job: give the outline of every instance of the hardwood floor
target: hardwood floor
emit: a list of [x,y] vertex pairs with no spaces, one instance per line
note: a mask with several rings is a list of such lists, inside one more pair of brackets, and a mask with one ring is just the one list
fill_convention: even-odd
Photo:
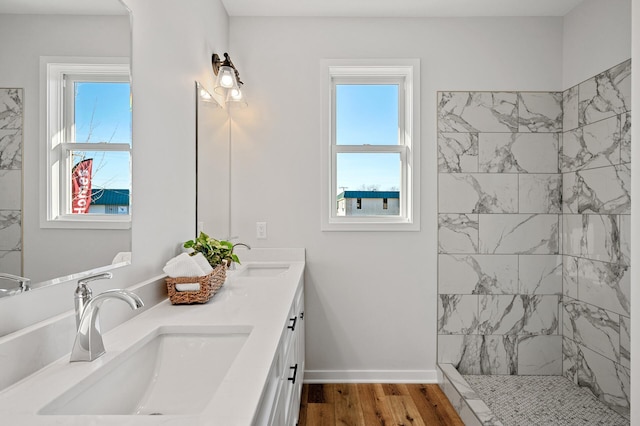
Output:
[[442,425],[465,426],[444,394],[436,384],[303,384],[299,426],[435,426]]

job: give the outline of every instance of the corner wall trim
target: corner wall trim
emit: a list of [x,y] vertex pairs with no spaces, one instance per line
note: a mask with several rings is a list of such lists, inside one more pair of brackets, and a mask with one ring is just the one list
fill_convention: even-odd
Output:
[[303,382],[312,384],[317,383],[421,383],[439,383],[437,371],[435,370],[305,370]]

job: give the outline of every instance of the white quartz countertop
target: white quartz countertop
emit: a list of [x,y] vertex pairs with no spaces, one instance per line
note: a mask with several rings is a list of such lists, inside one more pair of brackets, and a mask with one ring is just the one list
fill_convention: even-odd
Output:
[[[103,335],[106,354],[94,361],[70,363],[68,355],[31,375],[0,393],[0,423],[10,425],[207,425],[231,426],[251,425],[256,414],[283,330],[288,325],[288,313],[297,290],[302,281],[304,269],[304,249],[254,249],[241,258],[245,267],[253,263],[286,263],[291,266],[287,271],[275,277],[241,277],[239,273],[243,270],[229,271],[227,282],[208,303],[200,305],[171,305],[168,299]],[[40,410],[63,393],[111,361],[124,351],[162,326],[237,326],[251,330],[247,339],[211,400],[201,413],[190,415],[139,416],[131,415],[39,415]],[[105,304],[100,315],[108,316],[109,304]]]

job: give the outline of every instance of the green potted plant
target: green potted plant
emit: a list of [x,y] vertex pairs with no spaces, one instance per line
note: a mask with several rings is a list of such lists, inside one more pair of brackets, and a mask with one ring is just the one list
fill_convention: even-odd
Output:
[[192,249],[195,251],[190,255],[193,255],[198,252],[202,253],[212,267],[215,267],[222,264],[225,259],[228,267],[233,262],[240,263],[238,256],[233,253],[233,245],[230,241],[218,240],[210,237],[202,231],[199,236],[194,240],[190,240],[184,243],[184,248]]

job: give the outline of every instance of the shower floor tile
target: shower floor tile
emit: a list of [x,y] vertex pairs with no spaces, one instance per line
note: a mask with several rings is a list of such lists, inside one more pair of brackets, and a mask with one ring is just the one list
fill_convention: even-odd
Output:
[[563,376],[529,376],[465,375],[463,377],[493,412],[506,426],[540,426],[545,425],[564,426],[591,425],[614,426],[626,426],[630,424],[629,420],[612,410],[596,399],[588,389],[579,387]]

